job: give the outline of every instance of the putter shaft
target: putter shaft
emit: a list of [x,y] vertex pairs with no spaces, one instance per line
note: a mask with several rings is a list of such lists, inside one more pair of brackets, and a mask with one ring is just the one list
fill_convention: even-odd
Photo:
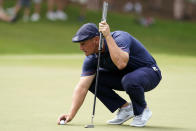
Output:
[[[100,31],[99,49],[98,47],[99,54],[98,52],[98,61],[97,68],[96,77],[95,86],[94,99],[93,110],[92,114],[91,123],[90,125],[86,125],[85,128],[94,128],[93,120],[95,115],[96,98],[97,94],[98,82],[99,76],[99,72],[100,62],[102,49],[103,41],[103,35]],[[107,16],[108,4],[108,3],[104,1],[103,6],[102,17],[102,21],[106,21]]]

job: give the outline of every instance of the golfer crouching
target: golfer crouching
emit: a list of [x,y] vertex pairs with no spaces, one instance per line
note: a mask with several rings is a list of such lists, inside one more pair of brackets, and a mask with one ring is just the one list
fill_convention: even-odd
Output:
[[[74,36],[71,41],[80,43],[80,49],[85,53],[86,57],[83,63],[82,72],[81,77],[74,91],[73,96],[72,104],[69,113],[61,115],[58,119],[58,123],[59,125],[61,120],[65,120],[66,123],[70,122],[74,117],[81,106],[83,102],[88,91],[94,93],[95,89],[95,78],[98,59],[99,36],[99,32],[102,32],[104,39],[103,47],[101,55],[99,72],[99,76],[97,93],[97,97],[112,113],[119,109],[117,115],[111,120],[106,123],[110,124],[114,124],[119,125],[132,118],[133,119],[129,126],[144,127],[152,115],[152,114],[146,102],[144,93],[149,91],[155,88],[159,83],[162,78],[160,70],[155,60],[143,45],[135,38],[128,33],[123,31],[118,31],[110,32],[110,28],[108,24],[103,20],[99,25],[99,31],[95,24],[91,23],[84,24],[77,32],[75,36]],[[114,90],[125,91],[129,96],[131,101],[128,102],[118,95]]]

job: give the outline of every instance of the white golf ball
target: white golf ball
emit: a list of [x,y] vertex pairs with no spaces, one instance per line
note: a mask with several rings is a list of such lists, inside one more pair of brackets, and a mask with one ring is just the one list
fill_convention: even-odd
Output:
[[60,125],[65,125],[65,121],[63,120],[61,120],[60,123]]

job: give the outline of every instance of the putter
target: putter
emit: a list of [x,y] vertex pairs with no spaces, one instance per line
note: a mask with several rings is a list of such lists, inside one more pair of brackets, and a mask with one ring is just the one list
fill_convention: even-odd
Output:
[[[98,47],[98,49],[99,53],[98,51],[98,61],[96,75],[95,87],[94,98],[93,110],[91,120],[91,124],[87,125],[85,125],[85,128],[94,128],[93,120],[95,115],[95,113],[96,99],[97,93],[98,83],[99,75],[100,59],[102,50],[103,40],[103,35],[100,31],[99,49]],[[108,4],[108,3],[104,1],[103,5],[102,18],[101,20],[104,21],[106,21],[107,16]]]

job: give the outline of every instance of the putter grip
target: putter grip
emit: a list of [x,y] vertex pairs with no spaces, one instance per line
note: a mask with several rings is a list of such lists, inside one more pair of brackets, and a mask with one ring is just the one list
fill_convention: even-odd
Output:
[[102,16],[102,21],[106,21],[107,17],[108,5],[108,3],[104,1],[103,5]]
[[[108,5],[108,3],[104,1],[103,6],[102,14],[102,18],[101,21],[106,21],[107,17]],[[102,49],[103,41],[103,37],[104,37],[102,33],[100,33],[100,37],[99,46],[98,50],[101,51]]]

